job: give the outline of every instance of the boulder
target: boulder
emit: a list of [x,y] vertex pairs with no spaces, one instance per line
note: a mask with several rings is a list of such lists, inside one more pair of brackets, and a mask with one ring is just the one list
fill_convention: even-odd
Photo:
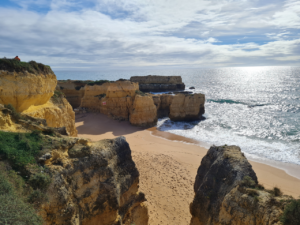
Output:
[[261,224],[281,224],[279,220],[283,207],[279,202],[285,202],[287,197],[275,197],[264,190],[259,188],[256,175],[248,161],[238,146],[212,146],[208,151],[206,155],[203,159],[197,173],[194,186],[195,196],[193,201],[190,206],[190,210],[192,217],[190,225],[215,225],[220,224],[224,225]]
[[171,120],[176,121],[188,121],[197,120],[201,119],[205,111],[204,109],[205,99],[205,95],[203,94],[178,94],[174,96],[173,95],[172,101],[170,107],[170,111],[169,116]]

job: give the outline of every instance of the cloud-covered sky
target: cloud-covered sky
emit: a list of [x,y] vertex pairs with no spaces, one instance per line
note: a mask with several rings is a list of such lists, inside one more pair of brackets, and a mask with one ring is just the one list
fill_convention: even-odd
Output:
[[107,69],[145,67],[176,66],[188,68],[232,66],[300,66],[300,0],[294,0],[127,0],[0,0],[0,57],[13,57],[18,54],[22,61],[33,60],[47,64],[57,69],[64,68],[92,68]]

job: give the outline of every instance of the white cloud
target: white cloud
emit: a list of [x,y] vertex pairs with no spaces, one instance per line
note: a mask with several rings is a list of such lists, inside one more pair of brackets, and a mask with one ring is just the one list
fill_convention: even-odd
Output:
[[[34,59],[58,67],[68,67],[77,66],[107,67],[176,65],[189,66],[209,65],[214,66],[249,65],[260,65],[264,62],[275,65],[280,61],[292,66],[300,53],[294,50],[299,48],[299,37],[295,38],[295,32],[289,29],[297,27],[297,17],[286,16],[288,12],[297,13],[298,1],[279,1],[272,4],[259,5],[257,1],[206,1],[192,0],[184,2],[180,0],[101,0],[80,1],[68,0],[54,0],[39,3],[33,0],[23,0],[18,2],[24,9],[14,9],[0,8],[0,54],[11,57],[17,54],[28,60]],[[43,13],[34,12],[29,10],[36,4],[47,4],[50,11]],[[286,56],[288,60],[281,60]],[[88,1],[91,5],[85,6]],[[243,41],[248,43],[237,43]]]

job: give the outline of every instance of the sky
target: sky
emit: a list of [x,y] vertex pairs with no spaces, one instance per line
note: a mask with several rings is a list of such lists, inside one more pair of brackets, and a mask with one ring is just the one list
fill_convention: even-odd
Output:
[[171,68],[230,67],[253,66],[300,66],[300,0],[295,0],[163,0],[0,0],[0,57],[12,58],[18,55],[23,62],[32,60],[49,65],[55,69],[105,69],[130,68]]

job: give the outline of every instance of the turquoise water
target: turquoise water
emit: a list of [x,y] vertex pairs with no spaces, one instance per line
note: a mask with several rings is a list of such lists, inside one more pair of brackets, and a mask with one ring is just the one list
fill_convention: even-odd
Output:
[[296,164],[300,164],[300,67],[244,67],[239,68],[197,69],[152,70],[118,71],[55,71],[58,79],[98,80],[102,79],[115,80],[122,78],[128,79],[132,76],[139,75],[181,75],[185,84],[187,89],[191,86],[196,87],[194,91],[206,94],[205,115],[206,120],[191,122],[173,122],[166,118],[159,120],[158,125],[158,129],[198,140],[209,144],[222,145],[239,145],[245,153],[252,158],[264,159],[268,159]]

